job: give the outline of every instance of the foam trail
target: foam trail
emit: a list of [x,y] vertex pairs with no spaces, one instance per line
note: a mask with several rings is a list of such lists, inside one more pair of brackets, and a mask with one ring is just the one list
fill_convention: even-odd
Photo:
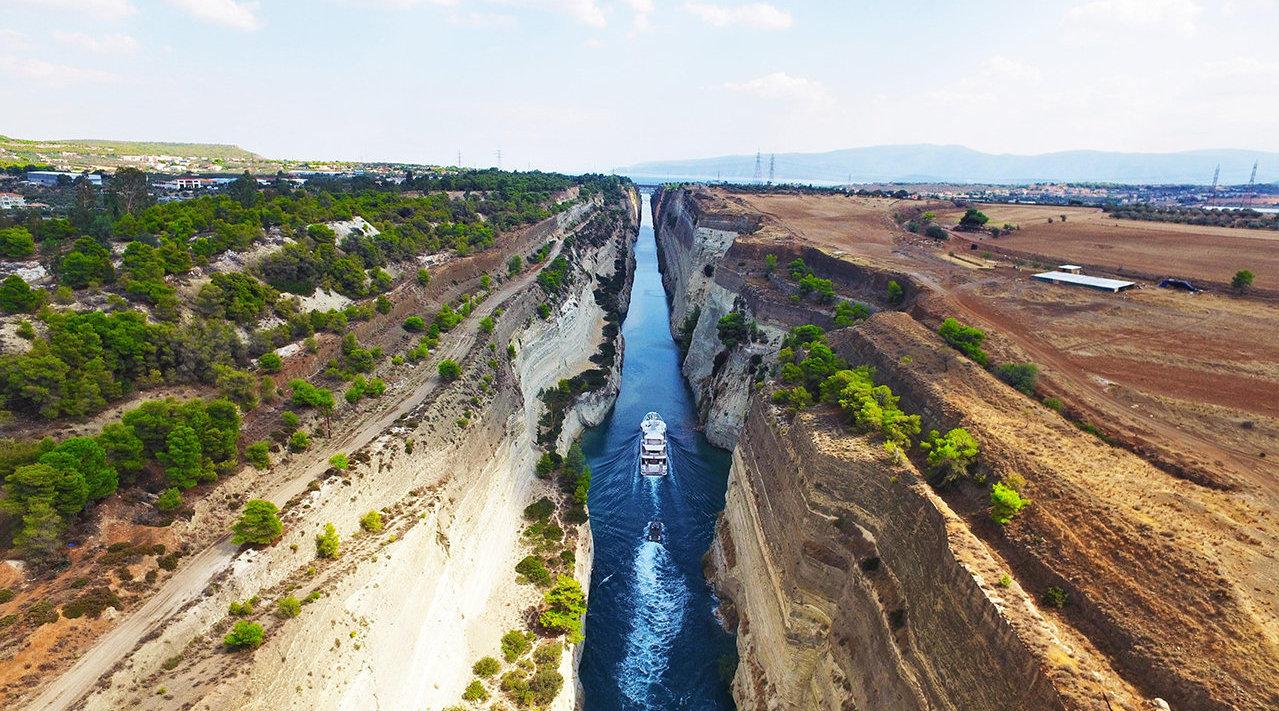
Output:
[[672,643],[681,630],[689,596],[684,580],[673,564],[665,548],[659,543],[645,541],[640,546],[635,559],[635,581],[632,600],[634,609],[633,626],[627,639],[626,652],[619,666],[618,680],[623,694],[628,701],[644,708],[657,708],[654,697],[664,696],[669,691],[662,688],[662,678],[669,666]]

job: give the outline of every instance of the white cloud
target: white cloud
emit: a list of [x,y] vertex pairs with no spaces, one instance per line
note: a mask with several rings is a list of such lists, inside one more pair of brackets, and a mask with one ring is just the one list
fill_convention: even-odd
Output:
[[24,78],[35,80],[42,83],[59,85],[84,82],[101,83],[114,81],[119,78],[111,73],[95,69],[52,63],[44,60],[12,57],[7,58],[0,56],[0,63],[6,66],[12,73]]
[[726,82],[723,87],[732,92],[770,100],[781,100],[798,101],[814,104],[828,103],[832,101],[831,94],[821,82],[802,77],[796,77],[783,72],[774,72],[754,79],[742,82]]
[[980,73],[985,80],[991,82],[1002,82],[1006,81],[1021,82],[1036,84],[1042,80],[1042,74],[1039,68],[1021,60],[1003,55],[995,55],[988,58],[981,63]]
[[739,5],[729,5],[701,2],[686,2],[683,8],[708,24],[718,27],[737,25],[760,29],[776,30],[790,28],[793,23],[793,18],[789,13],[767,3],[751,3]]
[[91,52],[106,54],[127,54],[135,52],[139,49],[139,44],[135,38],[126,34],[107,34],[95,36],[80,32],[54,31],[53,36],[58,41]]
[[647,31],[652,28],[652,23],[651,16],[654,11],[655,7],[653,0],[625,0],[625,4],[632,10],[633,14],[632,34],[636,34]]
[[595,0],[517,0],[517,4],[525,5],[552,12],[556,12],[570,16],[578,22],[593,27],[602,28],[608,24],[604,13]]
[[1185,36],[1194,35],[1204,8],[1195,0],[1089,0],[1068,9],[1063,20],[1071,34],[1101,34],[1111,31],[1122,31],[1134,28],[1165,29]]
[[109,20],[117,20],[134,14],[136,9],[129,0],[16,0],[20,3],[45,8],[74,11],[100,19]]
[[197,19],[238,30],[251,31],[261,28],[261,22],[257,15],[258,3],[240,0],[169,0],[170,3],[184,10]]
[[20,50],[24,50],[30,47],[31,43],[26,35],[15,30],[0,28],[0,47],[4,47],[11,51]]

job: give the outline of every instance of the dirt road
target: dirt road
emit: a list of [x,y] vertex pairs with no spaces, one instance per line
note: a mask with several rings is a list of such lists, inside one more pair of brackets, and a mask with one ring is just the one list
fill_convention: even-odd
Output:
[[[29,704],[29,708],[53,711],[72,708],[90,692],[99,679],[108,674],[150,634],[202,593],[212,579],[233,562],[241,547],[232,545],[229,533],[192,557],[142,606],[127,614],[69,669],[55,679]],[[405,383],[396,388],[397,395],[387,399],[386,407],[378,414],[357,426],[334,435],[292,464],[293,474],[263,497],[280,507],[304,491],[309,483],[327,470],[329,457],[338,452],[351,452],[363,447],[392,425],[398,418],[412,411],[436,389],[440,381],[435,365],[443,358],[462,359],[476,344],[480,320],[534,281],[539,270],[528,270],[518,277],[507,281],[490,297],[481,302],[469,318],[442,338],[441,346],[434,357],[421,363]],[[549,264],[559,253],[564,240],[557,240],[549,256],[542,264]]]

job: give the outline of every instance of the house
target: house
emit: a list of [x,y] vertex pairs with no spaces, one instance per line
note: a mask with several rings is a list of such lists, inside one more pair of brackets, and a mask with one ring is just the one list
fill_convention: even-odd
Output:
[[5,192],[0,192],[0,209],[13,209],[26,207],[27,204],[24,196],[15,193]]

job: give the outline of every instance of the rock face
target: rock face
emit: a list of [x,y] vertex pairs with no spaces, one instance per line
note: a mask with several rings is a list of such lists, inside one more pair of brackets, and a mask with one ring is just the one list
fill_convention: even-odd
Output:
[[[1257,608],[1268,559],[1242,533],[1230,540],[1212,534],[1238,505],[1229,496],[1165,476],[1146,461],[1079,431],[1062,417],[1020,395],[951,349],[906,312],[922,288],[908,277],[824,255],[789,236],[772,235],[722,193],[681,189],[659,192],[653,207],[675,335],[694,334],[683,365],[711,440],[734,449],[726,507],[704,564],[721,595],[726,622],[738,632],[739,663],[732,690],[741,709],[1148,709],[1156,696],[1175,709],[1279,709],[1279,664],[1272,619]],[[806,322],[826,327],[831,348],[851,365],[870,364],[928,430],[965,427],[981,444],[980,484],[957,487],[937,493],[908,457],[891,455],[874,438],[852,432],[834,408],[814,408],[791,418],[769,402],[770,386],[751,381],[774,363],[779,334]],[[834,331],[830,308],[792,297],[794,286],[763,268],[764,254],[776,254],[781,270],[796,256],[876,313],[863,323]],[[1007,528],[989,521],[989,481],[1023,477],[1033,503]],[[766,337],[749,348],[725,349],[717,338],[715,322],[733,309],[758,322]],[[1065,592],[1070,602],[1061,611],[1041,604],[1042,593],[1052,586]],[[889,278],[901,283],[905,297],[896,305],[877,300]]]
[[[276,546],[239,555],[205,592],[146,639],[86,701],[86,708],[259,708],[336,709],[371,708],[444,708],[459,702],[478,658],[499,653],[501,635],[524,627],[542,592],[535,587],[516,584],[515,564],[525,555],[523,507],[552,491],[553,484],[535,477],[539,421],[545,409],[538,393],[594,366],[609,368],[604,387],[583,395],[566,411],[561,448],[606,415],[617,393],[621,357],[602,367],[590,359],[604,339],[605,312],[594,296],[601,283],[622,269],[620,307],[625,308],[634,263],[632,245],[638,230],[638,196],[632,192],[615,205],[597,198],[539,224],[515,250],[523,255],[554,238],[571,264],[571,285],[548,319],[539,318],[536,307],[546,298],[535,282],[492,307],[503,309],[492,334],[442,341],[443,354],[462,363],[462,378],[434,390],[362,448],[351,452],[351,470],[330,475],[290,502],[282,516],[286,533]],[[211,642],[225,632],[227,604],[259,595],[265,604],[298,587],[324,591],[295,620],[267,620],[268,641],[252,655],[227,655]],[[579,645],[563,656],[564,687],[550,708],[560,711],[574,708]],[[340,559],[316,562],[314,535],[332,521],[343,539]],[[589,526],[582,525],[575,540],[575,577],[588,587],[592,554]],[[361,534],[357,521],[361,512],[384,509],[388,527],[380,537]],[[592,217],[609,212],[613,220],[591,240],[583,237]],[[506,343],[514,343],[518,355],[507,363]],[[454,330],[475,329],[474,317]],[[434,358],[416,367],[434,371]],[[167,660],[181,660],[176,670],[165,665]]]

